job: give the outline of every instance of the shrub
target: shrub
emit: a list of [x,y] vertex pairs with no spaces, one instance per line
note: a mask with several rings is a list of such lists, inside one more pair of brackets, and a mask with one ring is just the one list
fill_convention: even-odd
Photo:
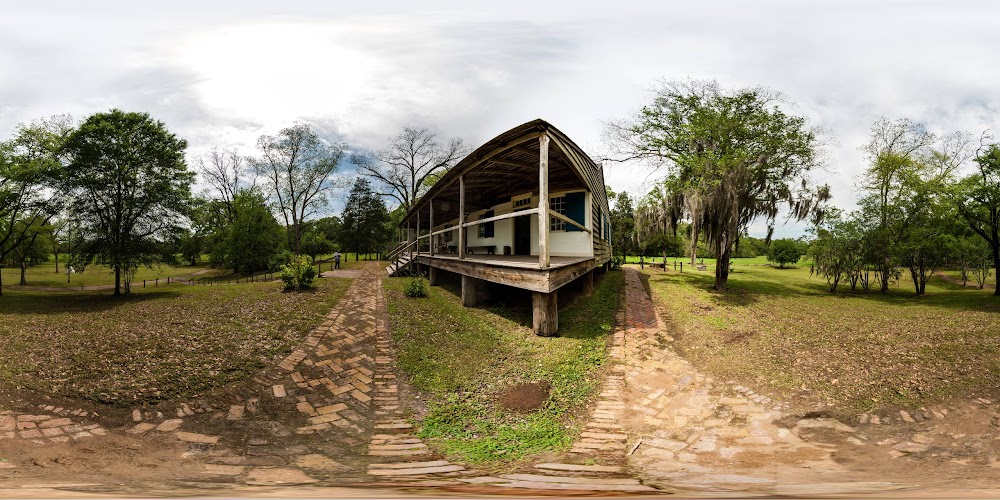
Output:
[[282,267],[280,275],[285,290],[302,289],[311,287],[316,277],[316,270],[312,265],[308,257],[304,256],[292,259],[290,263]]
[[408,297],[414,298],[427,296],[423,277],[418,275],[410,278],[404,289],[404,294]]
[[779,239],[771,242],[768,253],[768,261],[778,264],[779,268],[784,268],[788,264],[793,264],[797,262],[803,253],[801,247],[797,241],[790,239]]

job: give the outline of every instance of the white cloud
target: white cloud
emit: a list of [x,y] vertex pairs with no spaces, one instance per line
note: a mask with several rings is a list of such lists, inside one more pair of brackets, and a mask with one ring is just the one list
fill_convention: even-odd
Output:
[[[832,169],[816,177],[832,184],[836,203],[851,209],[857,195],[853,181],[865,164],[859,149],[871,125],[880,115],[924,121],[934,131],[966,130],[977,133],[1000,122],[1000,67],[991,63],[1000,41],[1000,8],[988,2],[911,3],[813,2],[508,2],[489,4],[391,1],[370,5],[340,2],[255,3],[234,1],[179,2],[152,7],[143,3],[119,2],[6,7],[0,24],[0,137],[7,136],[18,122],[67,111],[79,117],[112,107],[149,112],[191,143],[192,155],[214,146],[234,147],[251,154],[256,138],[299,120],[318,123],[333,136],[367,148],[378,147],[405,123],[432,127],[445,136],[461,136],[474,146],[519,123],[538,117],[546,118],[591,152],[599,151],[601,121],[628,115],[650,98],[647,89],[657,78],[715,78],[728,86],[765,85],[786,94],[813,124],[830,131],[837,141],[831,148]],[[648,182],[644,172],[609,166],[606,179],[613,187],[641,194]]]

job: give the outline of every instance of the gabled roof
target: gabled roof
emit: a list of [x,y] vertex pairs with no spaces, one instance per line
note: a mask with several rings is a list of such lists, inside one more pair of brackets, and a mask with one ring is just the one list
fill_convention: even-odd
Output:
[[543,134],[550,136],[549,155],[549,190],[555,191],[586,186],[594,195],[594,199],[607,215],[608,205],[602,167],[594,161],[566,135],[544,120],[536,119],[513,128],[488,141],[467,156],[444,175],[414,205],[403,220],[403,225],[419,212],[425,212],[420,226],[427,224],[428,204],[430,200],[449,200],[435,205],[435,218],[438,223],[458,216],[458,181],[460,176],[465,175],[466,191],[466,206],[469,211],[492,206],[496,202],[527,191],[537,192],[539,181],[539,137]]

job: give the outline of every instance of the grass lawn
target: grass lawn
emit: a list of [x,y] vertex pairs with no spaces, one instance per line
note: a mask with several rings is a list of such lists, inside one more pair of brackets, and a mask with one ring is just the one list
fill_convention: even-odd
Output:
[[0,299],[0,387],[33,389],[46,394],[78,398],[121,406],[194,396],[210,389],[250,378],[275,355],[287,351],[321,321],[347,288],[350,280],[319,279],[313,292],[283,293],[279,282],[211,287],[176,285],[134,290],[130,296],[116,298],[105,292],[41,292],[9,290]]
[[[560,336],[549,338],[536,337],[531,330],[530,312],[504,308],[484,309],[462,307],[459,297],[443,288],[429,287],[428,297],[413,299],[404,297],[402,290],[409,278],[386,279],[386,294],[400,368],[407,374],[411,384],[428,395],[429,412],[423,422],[422,435],[445,453],[466,462],[482,464],[511,462],[541,451],[566,449],[577,432],[570,417],[581,408],[599,385],[599,369],[607,358],[607,348],[623,284],[621,272],[610,272],[597,281],[594,294],[560,311]],[[514,385],[529,382],[549,382],[551,396],[541,409],[521,413],[505,410],[498,403],[498,396]]]
[[[64,263],[60,262],[60,273],[55,273],[55,265],[52,261],[31,267],[26,270],[26,278],[28,286],[67,287],[73,287],[103,285],[114,285],[114,274],[112,269],[106,266],[96,264],[87,266],[83,271],[72,274],[68,283]],[[175,266],[162,265],[151,268],[141,267],[137,270],[133,283],[133,287],[140,288],[143,280],[154,280],[158,278],[162,281],[169,277],[184,276],[209,269],[206,263],[193,266]],[[16,285],[20,283],[20,268],[1,268],[3,286]],[[211,270],[206,274],[202,274],[198,277],[209,276],[222,272]]]
[[[736,258],[732,259],[733,265],[768,265],[769,263],[766,256],[758,256],[750,258]],[[679,265],[682,261],[687,269],[690,265],[690,256],[679,256],[677,257],[667,257],[667,265],[672,269],[675,260]],[[663,258],[659,256],[655,257],[645,257],[646,264],[653,262],[658,264],[663,262]],[[716,259],[712,258],[700,258],[696,261],[712,266],[714,265]],[[637,256],[628,256],[625,263],[632,264],[639,264],[640,258]]]
[[987,291],[965,289],[937,278],[927,285],[925,297],[915,297],[907,272],[888,294],[852,292],[844,282],[836,295],[828,292],[825,279],[809,276],[809,268],[801,265],[797,268],[737,267],[730,278],[730,292],[712,292],[714,272],[647,272],[654,297],[672,325],[677,350],[699,367],[724,380],[736,380],[809,407],[827,405],[852,411],[894,407],[911,408],[956,397],[996,395],[1000,386],[1000,302]]

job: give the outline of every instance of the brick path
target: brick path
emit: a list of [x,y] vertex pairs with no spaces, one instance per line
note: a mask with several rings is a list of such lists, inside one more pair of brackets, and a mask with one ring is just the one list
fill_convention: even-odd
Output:
[[766,397],[741,386],[717,381],[699,372],[670,348],[672,340],[642,282],[641,275],[634,269],[625,269],[626,291],[625,380],[627,390],[624,399],[628,412],[624,424],[630,437],[628,465],[649,484],[691,491],[750,491],[774,494],[793,492],[795,485],[803,483],[835,483],[844,469],[830,458],[833,449],[802,440],[800,433],[818,430],[853,435],[857,430],[828,418],[802,419],[787,429],[774,422],[784,417],[780,406]]

